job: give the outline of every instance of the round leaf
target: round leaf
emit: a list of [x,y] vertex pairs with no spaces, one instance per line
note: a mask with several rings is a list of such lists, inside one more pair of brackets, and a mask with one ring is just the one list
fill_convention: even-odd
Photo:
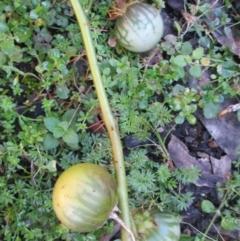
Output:
[[213,103],[214,102],[209,102],[205,104],[203,110],[203,111],[205,118],[209,119],[216,118],[219,112],[220,112],[220,108],[219,104]]
[[6,54],[7,55],[12,55],[14,52],[14,40],[12,39],[7,39],[3,41],[2,41],[0,45],[2,52]]
[[65,136],[63,135],[67,132],[68,126],[68,122],[64,121],[62,122],[60,122],[54,129],[53,134],[55,138],[59,138]]
[[68,98],[69,90],[65,85],[59,85],[57,88],[56,92],[59,98],[62,99],[67,99]]
[[59,140],[53,137],[54,136],[50,133],[47,133],[44,138],[43,142],[43,146],[46,151],[57,147],[59,144]]
[[47,129],[51,132],[53,132],[55,128],[59,123],[60,121],[58,119],[51,117],[46,117],[48,118],[44,118],[44,124]]
[[191,75],[192,76],[196,78],[200,78],[202,76],[202,72],[201,67],[197,65],[194,65],[190,67],[189,72]]
[[226,230],[230,231],[234,229],[236,227],[235,220],[233,217],[226,217],[222,219],[221,223],[221,227]]
[[52,59],[55,60],[60,58],[61,56],[61,54],[59,50],[55,48],[53,49],[52,49],[48,52],[48,56]]
[[78,146],[78,136],[74,130],[72,129],[68,129],[66,133],[64,134],[63,139],[69,146],[73,148],[77,148]]
[[184,116],[178,115],[175,119],[176,124],[182,124],[183,123],[185,119]]
[[32,35],[32,30],[30,28],[24,27],[20,27],[22,28],[16,28],[14,31],[14,35],[16,39],[17,42],[19,43],[23,43],[29,39]]
[[19,46],[15,46],[14,48],[14,52],[11,56],[12,61],[19,63],[23,61],[23,55],[22,50]]
[[0,31],[3,32],[8,32],[9,30],[8,25],[6,23],[2,22],[0,22]]
[[187,116],[186,114],[186,119],[187,119],[189,123],[193,125],[196,124],[196,117],[192,114],[188,114]]
[[215,208],[213,204],[208,200],[203,200],[201,204],[201,206],[202,210],[206,213],[211,213],[215,211]]
[[192,56],[194,59],[201,59],[203,57],[204,51],[203,47],[199,47],[193,51]]
[[177,56],[173,58],[173,63],[177,65],[178,66],[183,67],[187,65],[185,64],[187,64],[183,55],[177,55]]
[[7,62],[7,58],[5,54],[4,53],[0,51],[0,67],[3,65]]
[[193,49],[192,50],[192,45],[188,42],[184,42],[181,49],[182,54],[186,55],[190,55],[191,54]]

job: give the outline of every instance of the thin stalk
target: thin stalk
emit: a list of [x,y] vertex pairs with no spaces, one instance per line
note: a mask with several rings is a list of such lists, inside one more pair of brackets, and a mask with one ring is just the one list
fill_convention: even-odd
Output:
[[[127,227],[131,230],[131,220],[128,199],[128,195],[127,184],[122,146],[119,134],[118,129],[117,123],[112,113],[103,84],[101,76],[94,47],[91,36],[91,30],[90,32],[89,22],[79,0],[70,0],[78,22],[82,35],[89,64],[97,94],[102,114],[103,120],[108,132],[112,148],[114,165],[116,173],[118,189],[118,195],[120,214],[121,218]],[[121,228],[121,241],[130,241],[131,239],[125,229]]]
[[166,160],[170,160],[170,157],[167,149],[166,148],[165,143],[165,139],[163,140],[161,136],[156,130],[147,120],[143,119],[146,124],[150,127],[158,139],[160,144],[160,149],[163,155],[163,156]]
[[229,192],[229,190],[227,190],[223,198],[219,207],[215,212],[215,213],[210,223],[205,231],[204,235],[202,239],[202,241],[204,241],[208,234],[208,233],[213,225],[216,219],[219,215],[221,213],[221,209],[224,207],[225,203],[226,199],[227,200]]

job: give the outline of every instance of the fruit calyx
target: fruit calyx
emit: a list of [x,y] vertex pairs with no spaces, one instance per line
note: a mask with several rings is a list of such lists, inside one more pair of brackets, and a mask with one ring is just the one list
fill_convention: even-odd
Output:
[[118,18],[119,16],[123,16],[126,12],[126,10],[129,6],[138,2],[140,1],[136,0],[131,0],[127,1],[121,0],[115,0],[111,7],[111,9],[112,10],[108,11],[109,18],[110,20],[114,20]]

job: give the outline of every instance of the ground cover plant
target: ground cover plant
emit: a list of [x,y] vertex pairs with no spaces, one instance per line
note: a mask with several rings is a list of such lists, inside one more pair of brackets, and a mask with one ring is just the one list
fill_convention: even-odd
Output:
[[[101,74],[112,112],[118,121],[120,137],[123,143],[127,176],[130,210],[141,209],[146,211],[150,207],[182,215],[183,220],[181,226],[182,236],[180,240],[239,240],[240,221],[239,216],[240,177],[238,158],[232,161],[233,168],[224,184],[217,183],[211,190],[218,193],[214,196],[206,195],[199,196],[194,185],[201,175],[201,171],[194,165],[183,168],[174,166],[167,147],[171,133],[179,128],[185,128],[187,122],[193,126],[199,125],[198,110],[208,119],[215,118],[221,111],[221,104],[231,98],[239,99],[239,51],[238,47],[239,21],[239,3],[234,1],[181,1],[181,9],[173,5],[178,1],[146,1],[160,11],[171,17],[170,29],[164,21],[166,31],[160,42],[148,53],[141,54],[130,52],[114,41],[114,20],[110,20],[112,11],[113,2],[109,0],[93,2],[82,0],[88,18]],[[100,165],[106,169],[115,177],[115,172],[110,142],[106,128],[103,124],[102,115],[80,30],[70,2],[66,1],[48,1],[8,0],[0,2],[0,120],[1,124],[0,147],[0,213],[1,221],[0,240],[120,240],[119,232],[113,237],[117,224],[110,220],[100,229],[94,232],[86,233],[71,232],[59,222],[53,210],[52,201],[52,189],[59,175],[66,169],[77,163],[91,163]],[[198,208],[202,220],[207,220],[200,225],[185,219],[193,206]],[[217,34],[228,37],[229,45]],[[239,110],[236,115],[240,121]]]

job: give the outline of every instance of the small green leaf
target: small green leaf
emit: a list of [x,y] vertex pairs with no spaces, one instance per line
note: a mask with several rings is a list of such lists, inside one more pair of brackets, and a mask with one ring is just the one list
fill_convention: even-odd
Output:
[[38,73],[43,73],[44,70],[42,64],[40,64],[36,66],[35,69]]
[[59,127],[60,127],[66,132],[69,126],[67,121],[63,121],[61,122],[56,126]]
[[54,128],[53,135],[55,138],[59,138],[65,136],[63,135],[67,132],[68,126],[68,122],[64,121],[61,122]]
[[217,95],[215,95],[212,99],[213,102],[216,103],[222,103],[225,99],[223,95],[219,94]]
[[185,119],[184,116],[178,115],[175,119],[176,124],[182,124],[183,123]]
[[66,99],[68,98],[69,90],[66,86],[67,85],[61,84],[63,85],[58,85],[56,91],[57,94],[60,99]]
[[3,32],[9,32],[9,30],[8,25],[4,22],[0,22],[0,31]]
[[203,57],[204,51],[203,47],[199,47],[193,51],[192,55],[193,59],[201,59]]
[[202,13],[209,10],[211,7],[212,6],[208,3],[204,3],[204,4],[198,6],[198,11],[200,11]]
[[0,31],[0,41],[5,40],[7,37],[7,35],[3,32]]
[[16,28],[14,31],[14,35],[16,39],[17,42],[19,43],[23,43],[29,39],[32,35],[32,30],[30,28],[24,27],[20,27],[22,28]]
[[47,129],[51,132],[53,132],[55,127],[61,122],[57,119],[52,117],[46,117],[48,118],[44,118],[44,124]]
[[71,57],[77,55],[77,49],[76,48],[72,46],[68,46],[66,50],[66,55],[67,57]]
[[191,42],[184,42],[181,49],[182,54],[186,55],[190,55],[192,52],[193,51],[192,46],[190,43]]
[[224,217],[221,222],[221,227],[226,230],[230,231],[234,229],[236,226],[235,222],[235,218],[231,217]]
[[58,147],[59,143],[59,140],[53,137],[54,136],[50,133],[48,133],[44,136],[43,145],[43,146],[46,151],[54,148]]
[[14,52],[10,57],[12,61],[19,63],[23,61],[23,55],[22,50],[19,46],[15,46],[14,48]]
[[188,63],[192,63],[192,59],[190,55],[186,55],[185,57],[185,61]]
[[196,125],[196,117],[192,114],[188,114],[187,113],[186,118],[190,124],[194,125],[195,123]]
[[181,30],[182,29],[180,25],[177,21],[176,21],[174,21],[174,25],[177,30],[178,34],[179,36],[181,32]]
[[199,38],[199,43],[202,47],[209,48],[210,48],[211,43],[210,39],[206,36],[203,36]]
[[187,65],[185,64],[187,64],[183,55],[178,55],[173,58],[173,63],[177,65],[178,66],[183,67]]
[[103,71],[104,76],[105,75],[109,75],[111,70],[109,69],[111,68],[106,67],[108,68],[104,68]]
[[68,126],[73,128],[76,123],[77,118],[76,111],[75,109],[70,109],[66,111],[62,117],[62,121],[66,121],[69,123],[67,124],[71,124]]
[[195,239],[192,239],[194,238],[188,235],[181,234],[179,241],[195,241]]
[[78,136],[76,132],[72,129],[68,129],[67,131],[62,138],[63,138],[63,139],[70,147],[74,148],[74,149],[78,147]]
[[180,94],[184,93],[185,89],[185,87],[179,84],[176,84],[172,89],[172,94],[176,96]]
[[224,32],[226,36],[230,36],[232,33],[232,31],[230,27],[225,26],[224,28]]
[[211,102],[209,102],[205,104],[203,110],[203,111],[205,118],[209,119],[216,118],[219,112],[220,112],[220,108],[219,104]]
[[7,40],[3,40],[0,45],[0,47],[3,53],[7,54],[5,55],[9,55],[11,56],[14,52],[14,40],[12,39],[5,39]]
[[36,12],[36,10],[31,10],[30,13],[30,18],[34,20],[37,20],[39,16],[38,15]]
[[216,210],[214,205],[208,200],[203,200],[201,204],[201,206],[202,210],[206,213],[211,213],[215,211]]
[[54,61],[53,63],[50,59],[49,61],[44,61],[42,64],[43,70],[50,71],[54,68]]
[[48,55],[51,59],[55,60],[60,58],[61,57],[61,53],[60,53],[59,49],[53,48],[55,49],[51,49],[48,53]]
[[7,58],[5,54],[2,52],[0,52],[0,67],[6,63],[7,62]]
[[190,67],[189,71],[190,75],[196,78],[200,78],[202,76],[202,72],[201,67],[197,65],[194,65]]

